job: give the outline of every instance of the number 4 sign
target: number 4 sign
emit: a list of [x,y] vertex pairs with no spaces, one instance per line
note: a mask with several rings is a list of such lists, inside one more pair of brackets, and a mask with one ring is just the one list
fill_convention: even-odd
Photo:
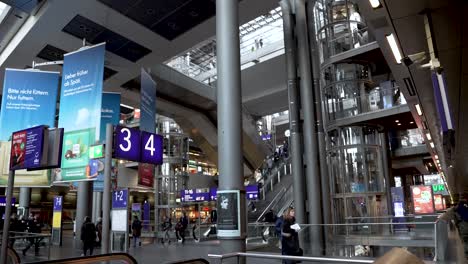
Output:
[[162,136],[152,133],[136,130],[138,129],[117,126],[115,130],[114,143],[114,157],[117,158],[151,164],[162,164],[163,140]]
[[144,163],[157,164],[162,164],[162,148],[163,140],[162,136],[155,134],[142,131],[141,134],[141,138],[142,146],[145,146],[141,148],[140,161]]

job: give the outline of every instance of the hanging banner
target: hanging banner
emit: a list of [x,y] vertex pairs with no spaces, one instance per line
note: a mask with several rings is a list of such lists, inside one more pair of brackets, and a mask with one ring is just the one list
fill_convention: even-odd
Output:
[[63,127],[65,131],[64,135],[62,157],[62,164],[61,171],[56,170],[55,181],[68,181],[91,180],[91,170],[89,164],[89,146],[95,144],[99,139],[101,126],[100,125],[101,117],[103,74],[105,49],[105,43],[94,46],[84,48],[75,52],[69,53],[64,55],[64,62],[60,102],[59,127]]
[[140,163],[138,167],[138,185],[141,185],[146,187],[153,188],[154,182],[154,175],[155,165],[151,164],[144,163]]
[[110,93],[104,92],[102,95],[101,122],[100,120],[100,136],[99,138],[102,143],[105,143],[106,137],[106,125],[109,123],[113,125],[118,125],[120,118],[120,109],[121,95],[118,93]]
[[[57,97],[60,73],[56,72],[50,72],[34,70],[10,69],[6,69],[5,73],[0,116],[0,140],[5,141],[10,140],[13,132],[40,125],[55,126],[55,118]],[[15,187],[39,187],[50,186],[50,174],[48,170],[35,171],[17,170],[15,176]],[[3,141],[0,145],[0,186],[5,186],[7,183],[9,168],[9,155],[11,147],[11,143]]]
[[430,186],[411,186],[413,201],[414,210],[414,214],[430,214],[434,213],[434,207],[432,191],[432,187]]
[[6,69],[4,81],[2,102],[0,116],[0,140],[5,141],[9,141],[13,132],[41,125],[46,125],[50,127],[55,127],[55,118],[58,86],[59,80],[59,72],[48,72],[29,70]]
[[141,70],[141,93],[140,91],[141,96],[140,100],[141,100],[140,106],[141,110],[140,125],[140,130],[143,131],[154,133],[156,127],[155,123],[156,105],[156,84],[149,74],[142,69]]

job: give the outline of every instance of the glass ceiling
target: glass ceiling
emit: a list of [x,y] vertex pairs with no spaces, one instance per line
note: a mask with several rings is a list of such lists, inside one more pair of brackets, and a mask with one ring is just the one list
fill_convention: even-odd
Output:
[[[283,30],[282,14],[279,6],[265,14],[260,16],[244,24],[239,27],[240,37],[241,69],[244,69],[266,60],[273,58],[284,53]],[[196,45],[192,48],[166,61],[165,64],[182,73],[194,79],[213,86],[216,79],[216,36]]]
[[5,17],[4,11],[5,12],[7,12],[8,11],[10,6],[2,2],[0,2],[0,24],[2,23]]

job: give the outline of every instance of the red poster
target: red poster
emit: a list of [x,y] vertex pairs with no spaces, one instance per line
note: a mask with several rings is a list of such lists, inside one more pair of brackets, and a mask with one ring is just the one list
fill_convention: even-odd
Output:
[[10,161],[10,168],[17,167],[23,167],[24,162],[26,153],[26,139],[27,131],[21,131],[13,134]]
[[155,165],[143,163],[140,163],[138,167],[138,185],[140,185],[152,188],[154,183],[154,171]]
[[412,186],[413,205],[414,207],[414,214],[430,214],[434,213],[434,205],[432,195],[432,186]]
[[443,202],[443,198],[442,195],[438,194],[436,195],[434,195],[434,202],[435,208],[437,211],[441,211],[445,209],[444,206]]

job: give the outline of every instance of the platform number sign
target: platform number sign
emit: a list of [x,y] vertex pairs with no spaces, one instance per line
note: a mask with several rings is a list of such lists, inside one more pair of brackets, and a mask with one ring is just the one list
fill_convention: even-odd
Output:
[[153,164],[162,164],[163,140],[162,136],[152,133],[141,131],[137,129],[119,126],[117,126],[114,133],[114,158]]
[[137,129],[125,127],[117,126],[115,130],[114,141],[114,157],[117,158],[132,161],[139,161],[140,137],[140,131]]
[[142,147],[141,150],[140,161],[144,163],[157,164],[162,164],[162,148],[163,140],[162,136],[152,133],[150,133],[142,131],[141,134]]
[[125,189],[120,190],[114,191],[112,199],[112,208],[127,208],[127,203],[128,191]]

